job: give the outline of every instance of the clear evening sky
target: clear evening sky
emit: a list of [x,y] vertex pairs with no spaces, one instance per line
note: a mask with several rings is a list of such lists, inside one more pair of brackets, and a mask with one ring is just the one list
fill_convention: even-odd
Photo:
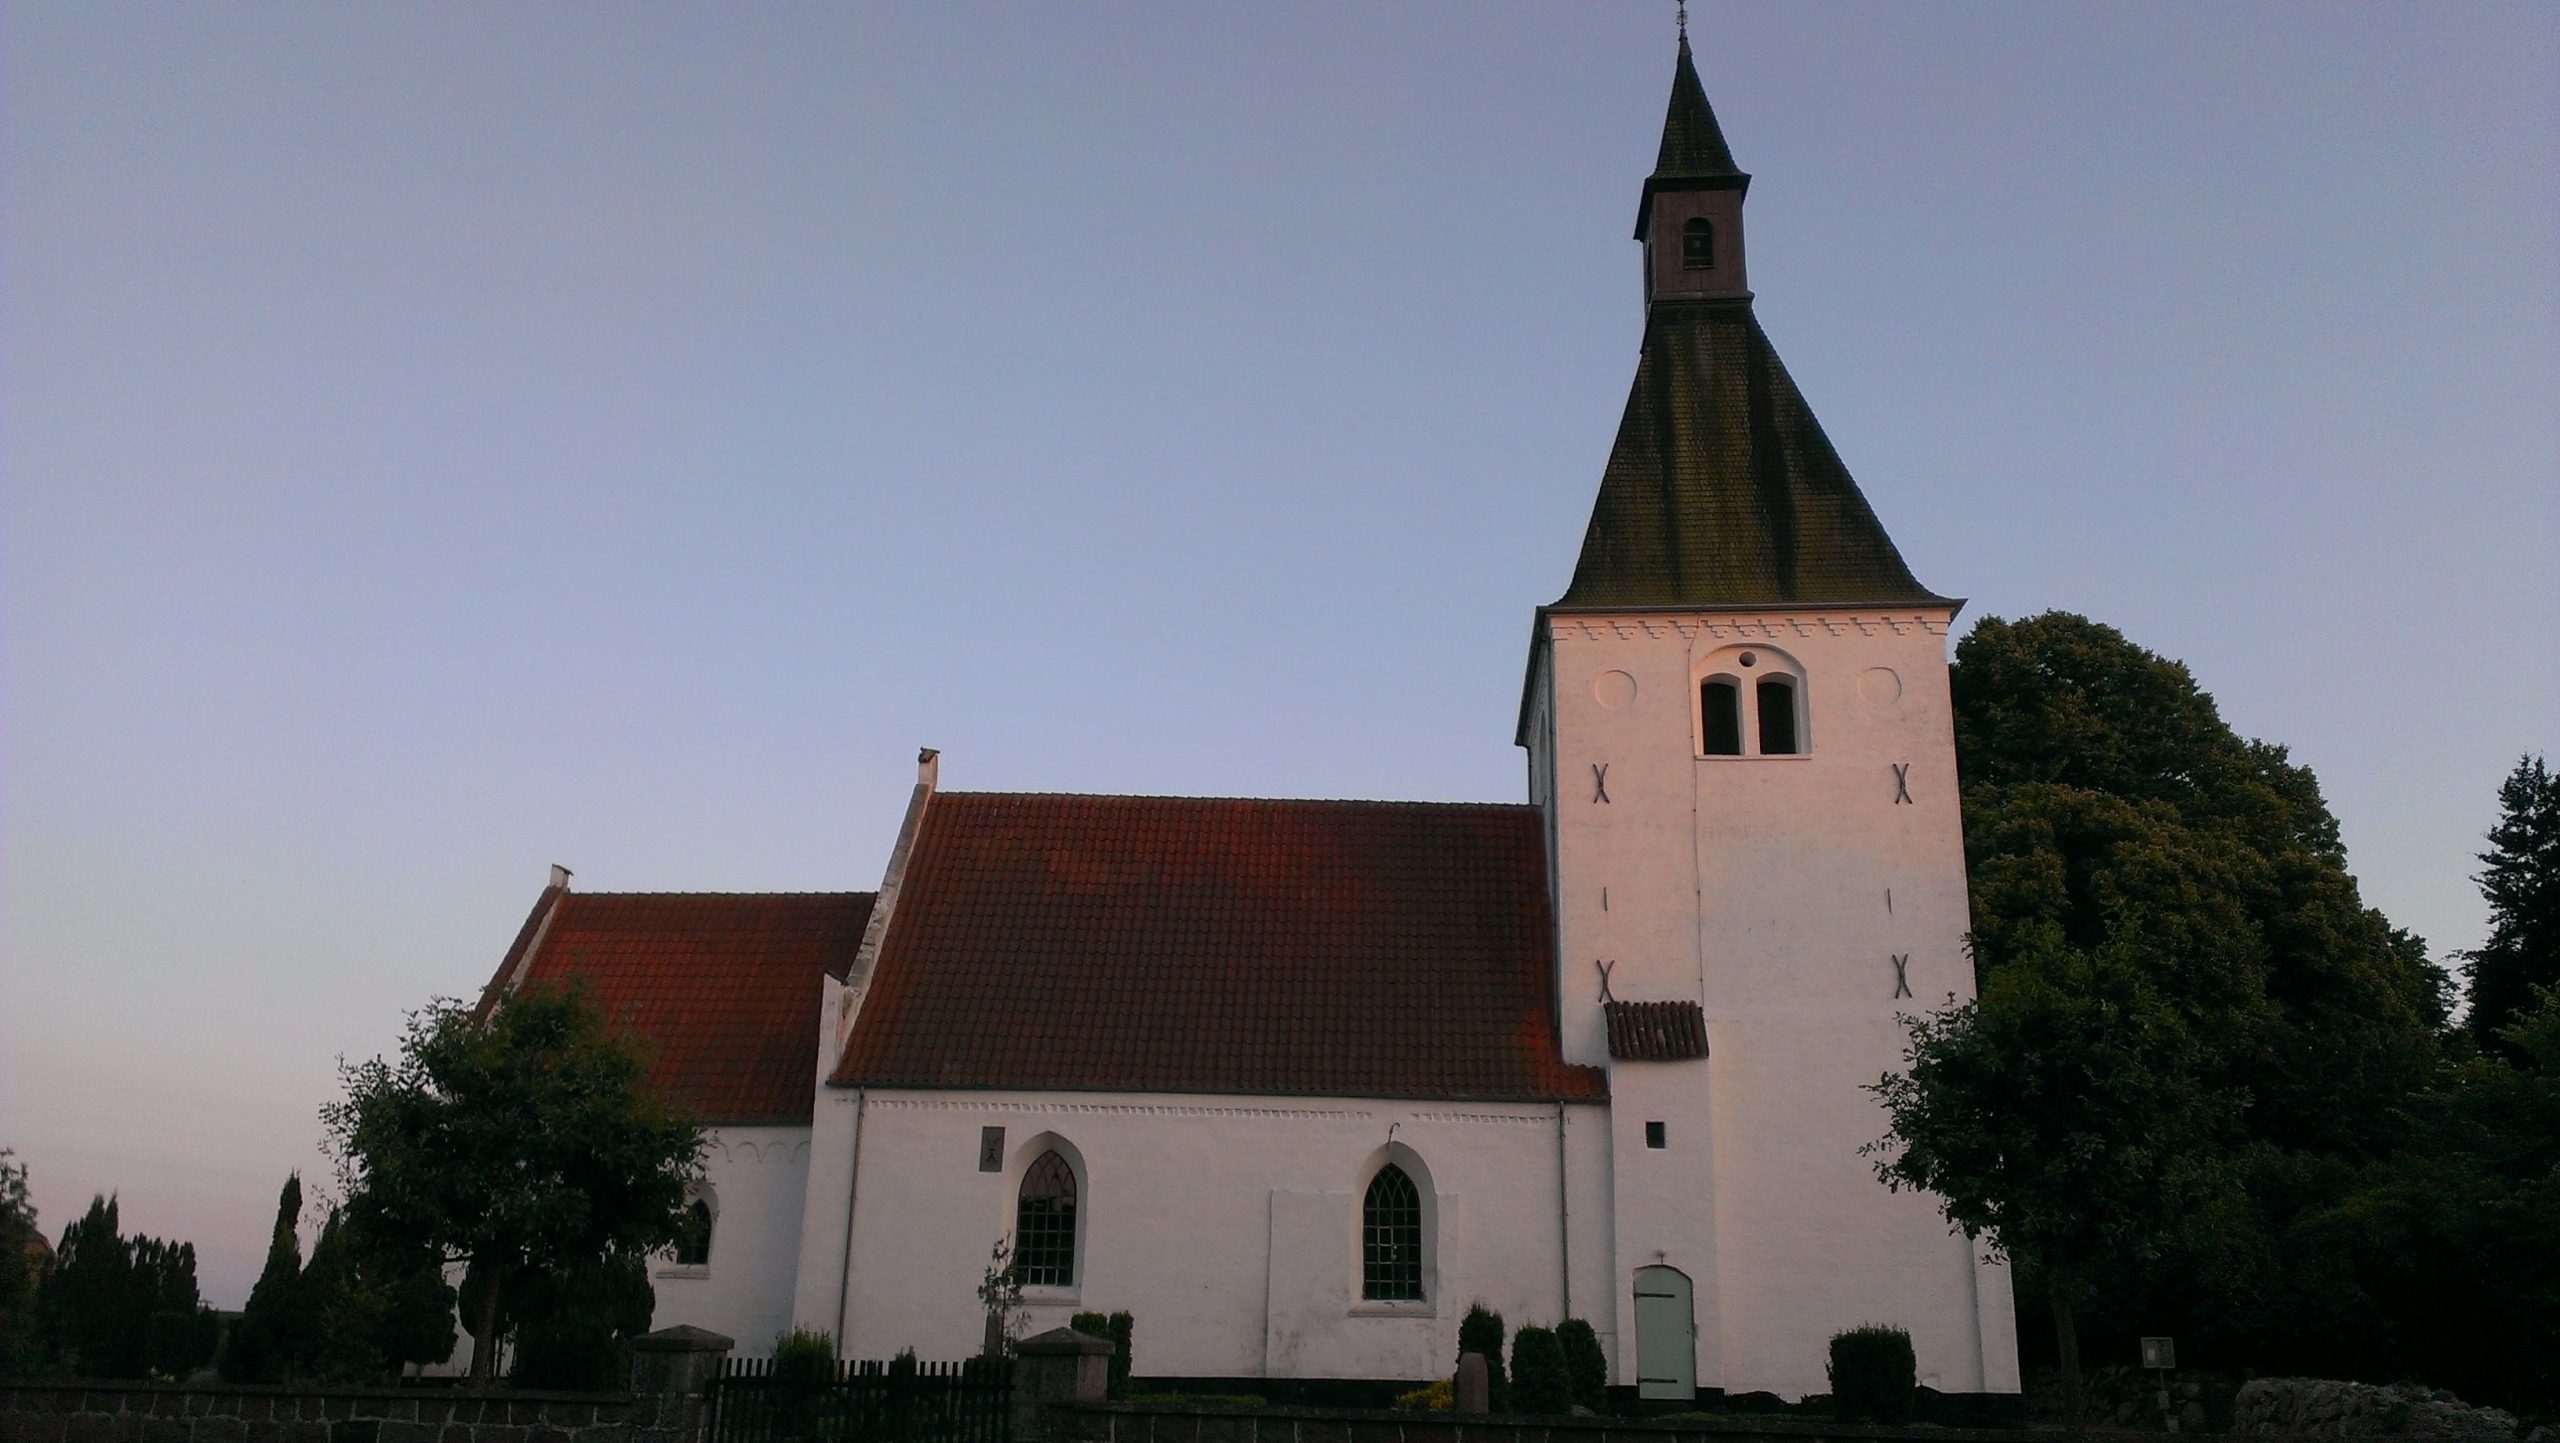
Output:
[[[1562,590],[1634,365],[1641,311],[1631,225],[1673,70],[1670,3],[1179,3],[1146,4],[181,6],[11,3],[0,16],[0,1140],[28,1162],[47,1234],[114,1189],[128,1228],[195,1240],[212,1301],[242,1302],[286,1171],[326,1181],[314,1109],[335,1091],[334,1059],[389,1049],[405,1008],[483,984],[557,860],[592,890],[874,888],[925,743],[955,788],[1517,800],[1524,764],[1509,742],[1532,608]],[[2555,598],[2560,10],[2531,4],[1700,5],[1699,68],[1751,188],[1750,270],[1766,327],[1919,578],[1983,616],[2075,609],[2191,665],[2232,723],[2317,769],[2369,899],[2445,957],[2482,935],[2474,856],[2516,756],[2560,747]]]

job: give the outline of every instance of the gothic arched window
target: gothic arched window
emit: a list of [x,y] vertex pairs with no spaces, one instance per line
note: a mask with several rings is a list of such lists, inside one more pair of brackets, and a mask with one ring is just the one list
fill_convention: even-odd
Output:
[[1024,1173],[1018,1200],[1012,1265],[1016,1279],[1025,1287],[1069,1287],[1074,1281],[1077,1199],[1077,1185],[1073,1169],[1055,1149],[1044,1152]]
[[1380,1169],[1367,1188],[1363,1203],[1363,1299],[1378,1301],[1422,1301],[1422,1216],[1419,1192],[1407,1172],[1392,1163]]
[[707,1198],[697,1197],[684,1208],[681,1225],[673,1250],[673,1263],[681,1267],[703,1267],[708,1265],[714,1224],[714,1212]]
[[1689,219],[1683,227],[1682,244],[1683,268],[1694,270],[1714,268],[1714,238],[1712,223],[1703,217]]

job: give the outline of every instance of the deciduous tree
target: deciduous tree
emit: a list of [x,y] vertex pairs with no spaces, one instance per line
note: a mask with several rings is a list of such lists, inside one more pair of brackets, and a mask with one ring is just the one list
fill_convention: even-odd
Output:
[[492,1378],[507,1295],[529,1269],[561,1271],[639,1256],[671,1244],[680,1230],[687,1186],[699,1174],[700,1133],[645,1087],[645,1059],[637,1038],[608,1026],[579,990],[527,989],[484,1011],[443,999],[411,1015],[398,1058],[343,1066],[345,1098],[322,1112],[341,1166],[349,1220],[369,1237],[471,1265],[482,1285],[467,1291],[475,1380]]
[[2082,617],[2054,613],[2015,622],[1987,618],[1960,644],[1952,683],[1980,1004],[1945,1009],[1916,1023],[1909,1070],[1881,1085],[1895,1131],[1879,1162],[1890,1179],[1940,1190],[1953,1220],[2015,1253],[2057,1311],[2057,1347],[2071,1347],[2075,1303],[2097,1296],[2111,1322],[2167,1327],[2253,1361],[2353,1323],[2355,1292],[2334,1286],[2340,1265],[2300,1231],[2306,1219],[2350,1190],[2358,1170],[2402,1143],[2410,1106],[2436,1072],[2447,985],[2416,940],[2362,904],[2316,780],[2276,746],[2237,737],[2187,670]]

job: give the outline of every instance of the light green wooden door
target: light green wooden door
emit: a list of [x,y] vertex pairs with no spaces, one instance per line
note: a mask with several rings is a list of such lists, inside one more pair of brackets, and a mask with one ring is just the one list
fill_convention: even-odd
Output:
[[1634,1283],[1639,1398],[1692,1401],[1696,1393],[1695,1332],[1691,1282],[1685,1274],[1671,1267],[1653,1266],[1637,1270]]

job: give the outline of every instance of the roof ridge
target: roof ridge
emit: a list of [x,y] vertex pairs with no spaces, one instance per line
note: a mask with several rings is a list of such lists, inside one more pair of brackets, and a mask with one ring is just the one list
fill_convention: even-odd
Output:
[[678,898],[721,898],[754,899],[793,898],[840,899],[875,896],[876,892],[854,889],[850,890],[778,890],[750,891],[654,890],[601,891],[579,890],[566,892],[566,897],[583,899]]
[[1266,797],[1227,795],[1185,795],[1142,793],[1092,793],[1045,791],[944,791],[937,792],[937,800],[976,798],[1070,799],[1088,801],[1118,801],[1269,804],[1393,808],[1535,810],[1535,804],[1478,800],[1437,801],[1433,800],[1324,797]]

